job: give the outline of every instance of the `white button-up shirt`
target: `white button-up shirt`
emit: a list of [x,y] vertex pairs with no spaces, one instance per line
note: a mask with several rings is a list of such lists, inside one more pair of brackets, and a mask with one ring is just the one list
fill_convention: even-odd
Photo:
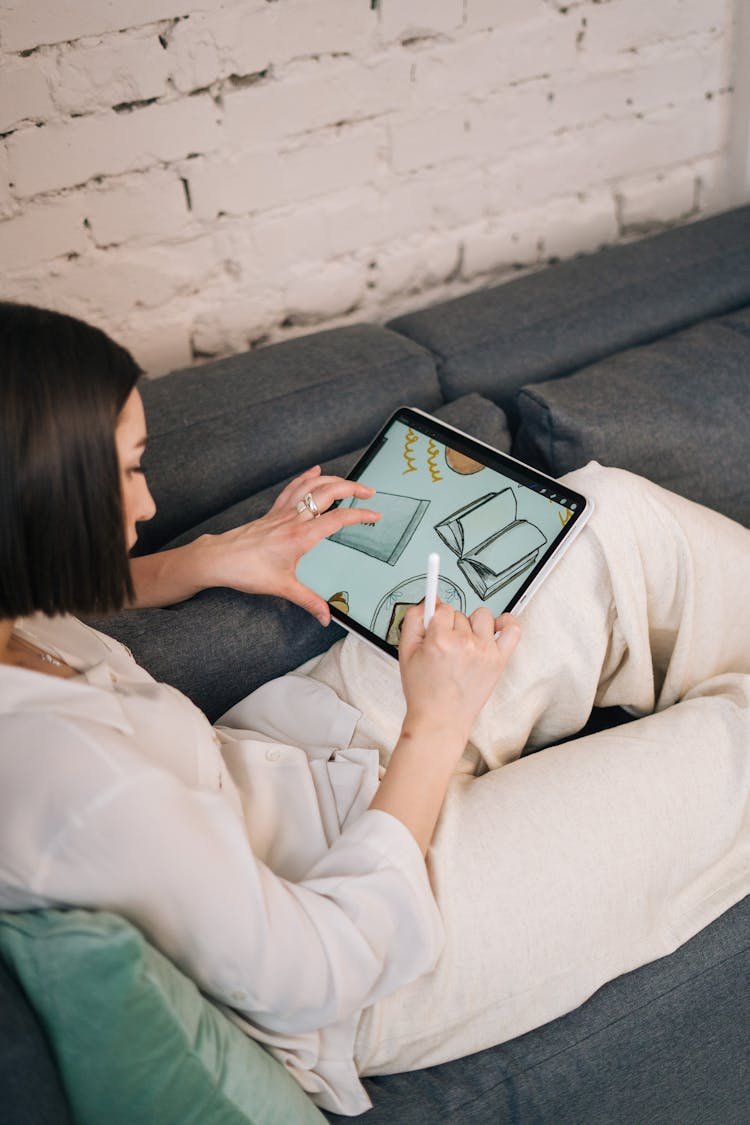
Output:
[[270,683],[233,709],[215,728],[183,694],[152,679],[120,644],[72,619],[37,617],[18,623],[20,635],[64,657],[80,674],[68,680],[0,664],[0,908],[16,910],[65,904],[114,910],[132,921],[252,1035],[268,1046],[323,1108],[356,1114],[370,1105],[352,1062],[354,1039],[361,1010],[433,968],[443,943],[443,929],[419,848],[408,830],[393,816],[367,807],[378,784],[377,750],[349,747],[359,714],[324,685],[295,674]]

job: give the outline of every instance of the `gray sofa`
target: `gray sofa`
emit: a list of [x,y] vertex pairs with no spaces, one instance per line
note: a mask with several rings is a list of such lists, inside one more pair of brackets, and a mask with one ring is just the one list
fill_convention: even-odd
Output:
[[[325,331],[171,375],[142,386],[151,434],[146,464],[159,512],[142,533],[139,551],[157,550],[262,514],[286,479],[318,460],[332,471],[344,471],[391,410],[404,403],[427,409],[556,476],[591,459],[631,469],[750,525],[750,206],[645,239],[521,276],[517,280],[397,318],[385,327],[364,325]],[[375,1125],[433,1122],[538,1125],[745,1124],[750,1114],[750,901],[746,898],[676,953],[609,983],[577,1010],[512,1042],[441,1067],[365,1081],[375,1106],[364,1119]],[[174,608],[126,613],[98,624],[124,641],[155,676],[178,686],[214,719],[250,690],[327,647],[341,634],[337,627],[324,630],[299,609],[279,601],[214,589]],[[66,1070],[60,1087],[44,1037],[51,1029],[25,1002],[12,965],[0,975],[0,1087],[0,1121],[62,1121]],[[623,712],[609,710],[592,714],[589,730],[627,720]],[[9,1043],[11,1021],[21,1021],[24,1057]],[[169,1123],[168,1113],[150,1107],[137,1120]],[[31,1069],[38,1077],[31,1102],[25,1103]],[[232,1121],[258,1121],[250,1106]],[[282,1107],[276,1121],[300,1119]]]

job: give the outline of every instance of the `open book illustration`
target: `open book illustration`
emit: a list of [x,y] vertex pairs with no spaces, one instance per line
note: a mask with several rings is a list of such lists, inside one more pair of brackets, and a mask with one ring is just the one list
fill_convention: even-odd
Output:
[[541,548],[548,541],[541,529],[529,521],[517,518],[517,502],[513,490],[509,487],[499,492],[488,493],[448,516],[435,527],[437,534],[458,557],[458,565],[471,587],[482,600],[486,600],[507,584],[533,566]]
[[[382,518],[375,524],[357,524],[345,527],[330,536],[330,540],[367,554],[392,566],[396,563],[414,534],[431,501],[378,491],[377,496],[377,506]],[[370,501],[361,501],[355,497],[343,502],[342,507],[365,507]]]

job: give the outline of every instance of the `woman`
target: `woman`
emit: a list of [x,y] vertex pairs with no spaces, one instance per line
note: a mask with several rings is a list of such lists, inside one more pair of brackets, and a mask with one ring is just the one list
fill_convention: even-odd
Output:
[[[264,686],[212,727],[187,698],[150,678],[120,645],[69,616],[116,609],[126,601],[165,605],[212,583],[289,596],[325,620],[326,608],[293,575],[301,554],[344,523],[377,518],[368,509],[328,511],[334,499],[371,491],[313,470],[291,483],[262,521],[135,564],[132,586],[126,554],[154,507],[139,465],[147,434],[132,359],[101,333],[68,317],[0,304],[0,906],[11,909],[66,904],[114,909],[132,920],[289,1067],[320,1105],[353,1114],[368,1106],[357,1075],[412,1068],[452,1058],[517,1035],[576,1006],[607,979],[670,951],[747,893],[750,664],[747,642],[748,531],[627,474],[590,467],[570,479],[598,505],[592,521],[524,613],[524,626],[480,609],[469,619],[441,604],[426,632],[416,610],[405,619],[398,666],[351,637],[296,674]],[[593,705],[623,704],[649,718],[519,760],[522,748],[543,746],[580,728]]]

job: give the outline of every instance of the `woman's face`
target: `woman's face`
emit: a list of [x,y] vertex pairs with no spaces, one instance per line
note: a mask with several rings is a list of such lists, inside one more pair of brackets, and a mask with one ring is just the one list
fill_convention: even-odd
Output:
[[120,481],[127,548],[131,549],[137,541],[137,523],[151,519],[155,513],[156,507],[148,487],[141,465],[141,459],[147,439],[145,417],[142,400],[138,390],[134,388],[125,403],[118,418],[115,434],[115,438],[120,470]]

